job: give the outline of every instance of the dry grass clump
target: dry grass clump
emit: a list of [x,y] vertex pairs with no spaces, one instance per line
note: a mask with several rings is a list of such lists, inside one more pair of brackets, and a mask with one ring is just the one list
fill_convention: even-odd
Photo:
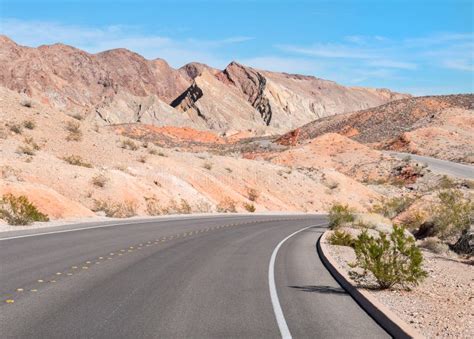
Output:
[[19,146],[17,151],[19,154],[23,154],[31,156],[35,155],[36,153],[40,148],[40,146],[35,142],[33,138],[29,137],[28,137],[24,139],[24,144],[20,146]]
[[195,211],[198,213],[208,213],[212,212],[212,205],[206,201],[202,200],[198,202],[195,207]]
[[22,126],[18,124],[13,124],[9,125],[9,127],[10,131],[16,134],[22,134]]
[[66,162],[71,165],[84,167],[88,168],[92,168],[93,166],[89,163],[83,160],[80,156],[76,155],[71,155],[69,156],[61,158]]
[[230,198],[228,197],[227,197],[217,205],[217,211],[220,213],[235,213],[237,212],[236,207],[236,202]]
[[108,179],[104,174],[98,174],[94,176],[91,181],[94,186],[101,188],[105,187],[106,183],[107,183]]
[[249,188],[247,191],[248,199],[253,202],[255,202],[259,196],[259,195],[258,191],[253,188]]
[[159,215],[176,214],[192,214],[192,208],[186,199],[180,199],[179,205],[175,200],[171,200],[167,206],[161,206],[160,202],[154,197],[150,198],[145,198],[146,202],[146,206],[147,214],[153,216]]
[[23,123],[23,127],[28,128],[26,129],[32,130],[36,128],[36,123],[34,121],[30,120],[25,120]]
[[99,211],[103,211],[107,217],[120,218],[126,218],[131,217],[136,215],[137,205],[134,201],[126,200],[128,201],[122,202],[123,203],[104,200],[95,200],[94,203],[93,211],[97,212]]
[[26,196],[15,196],[11,194],[5,194],[0,201],[0,218],[5,220],[8,224],[13,225],[27,225],[33,222],[37,221],[41,222],[50,221],[47,215],[40,212],[35,205],[30,202]]
[[66,124],[65,128],[69,133],[67,137],[66,138],[67,141],[81,141],[82,139],[82,132],[80,129],[80,123],[77,121],[68,121]]
[[121,143],[120,147],[124,149],[135,151],[139,149],[139,147],[135,142],[130,139],[125,139],[121,141]]
[[244,202],[243,206],[245,209],[246,210],[251,213],[254,213],[256,210],[255,206],[253,204],[245,203]]

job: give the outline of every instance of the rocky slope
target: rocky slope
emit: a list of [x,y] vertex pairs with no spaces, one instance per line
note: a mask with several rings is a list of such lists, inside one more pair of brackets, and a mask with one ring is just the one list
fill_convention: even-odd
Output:
[[[336,201],[347,203],[363,211],[379,198],[379,194],[330,167],[311,170],[293,168],[259,160],[244,159],[237,154],[221,155],[212,154],[203,148],[198,152],[184,150],[194,143],[222,145],[226,140],[210,132],[201,132],[186,128],[161,128],[149,126],[143,131],[144,124],[121,125],[112,127],[100,127],[91,119],[78,120],[50,106],[34,101],[30,107],[22,105],[21,95],[0,86],[0,195],[4,193],[25,194],[44,212],[52,218],[83,217],[94,215],[93,210],[103,214],[104,205],[129,208],[140,215],[186,211],[181,204],[183,198],[193,211],[211,212],[230,204],[234,204],[237,211],[245,211],[247,204],[255,206],[257,211],[324,211]],[[183,143],[183,148],[156,146],[153,142],[139,139],[154,133],[160,133],[175,143]],[[336,187],[328,187],[328,181],[337,183]],[[250,197],[250,190],[256,191],[256,196]]]
[[4,36],[0,36],[0,85],[31,97],[35,100],[70,113],[91,117],[106,124],[137,122],[152,124],[158,126],[188,126],[201,129],[213,129],[220,132],[243,131],[271,134],[277,131],[284,132],[320,117],[375,106],[403,96],[386,90],[344,87],[333,82],[311,77],[262,71],[253,69],[233,62],[223,72],[201,63],[190,63],[177,70],[172,68],[162,59],[148,60],[137,54],[125,49],[116,49],[93,54],[62,44],[46,45],[35,48],[21,46]]
[[238,89],[242,94],[260,113],[266,125],[282,130],[298,127],[310,121],[323,117],[332,115],[380,105],[393,100],[403,98],[408,96],[381,89],[355,88],[341,86],[334,82],[317,78],[310,76],[306,76],[257,70],[232,61],[224,70],[216,75],[223,82]]
[[[472,135],[474,128],[474,95],[469,93],[464,95],[434,96],[402,99],[377,107],[355,112],[320,119],[310,123],[298,129],[298,138],[299,142],[317,137],[326,133],[338,133],[359,142],[365,143],[380,149],[386,149],[421,154],[451,160],[473,163],[474,139]],[[287,134],[288,139],[296,133]]]

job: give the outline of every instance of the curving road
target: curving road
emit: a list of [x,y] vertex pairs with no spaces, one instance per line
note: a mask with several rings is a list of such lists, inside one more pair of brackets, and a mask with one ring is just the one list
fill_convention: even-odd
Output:
[[316,252],[315,244],[324,229],[325,220],[324,216],[294,216],[232,216],[194,217],[125,222],[121,224],[79,225],[25,232],[3,233],[0,237],[0,322],[1,336],[5,338],[260,338],[292,337],[299,338],[382,338],[389,337],[353,300],[334,280],[322,264]]
[[456,177],[463,179],[469,179],[474,180],[474,167],[472,166],[434,158],[430,157],[417,155],[408,153],[404,153],[389,151],[385,152],[386,153],[396,158],[403,159],[408,156],[412,159],[417,162],[426,164],[432,171],[438,173]]

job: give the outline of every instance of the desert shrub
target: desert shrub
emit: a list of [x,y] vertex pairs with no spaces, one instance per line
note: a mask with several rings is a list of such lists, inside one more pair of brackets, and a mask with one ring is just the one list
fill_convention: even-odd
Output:
[[195,211],[198,213],[210,213],[212,210],[212,205],[206,201],[202,200],[198,202],[195,207]]
[[33,138],[29,137],[26,137],[24,140],[24,145],[19,146],[17,151],[18,153],[32,156],[36,154],[36,150],[37,152],[40,148],[40,146],[35,142]]
[[122,203],[100,200],[95,200],[93,210],[96,211],[103,211],[107,217],[120,218],[126,218],[131,217],[136,215],[136,211],[137,207],[135,202],[129,200]]
[[77,121],[68,121],[66,124],[65,128],[69,133],[67,137],[66,138],[67,141],[81,141],[82,139],[82,132],[80,129],[80,123]]
[[142,163],[146,163],[147,161],[147,157],[145,156],[141,156],[137,159],[138,161],[138,162]]
[[139,146],[133,141],[130,139],[123,139],[121,143],[121,148],[130,150],[134,151],[138,150]]
[[225,169],[228,173],[232,173],[233,171],[231,168],[227,167]]
[[24,127],[30,130],[33,130],[36,126],[35,122],[31,120],[27,120],[23,122],[23,127]]
[[354,245],[354,240],[352,236],[348,233],[344,231],[336,230],[331,234],[331,235],[328,240],[331,245],[346,246],[353,247]]
[[243,204],[245,205],[243,205],[245,209],[246,210],[251,213],[254,213],[256,210],[255,206],[253,204],[245,203]]
[[163,214],[163,212],[161,208],[160,203],[156,198],[152,197],[150,198],[145,198],[146,204],[146,210],[147,214],[151,216],[155,216]]
[[20,101],[20,105],[25,107],[30,108],[32,107],[32,101],[28,98],[22,98]]
[[419,247],[424,248],[434,253],[439,254],[443,254],[449,251],[449,247],[448,245],[441,242],[438,238],[434,237],[430,237],[425,239],[420,242]]
[[203,168],[205,168],[207,170],[211,170],[212,168],[212,164],[208,162],[207,162],[203,164]]
[[334,204],[333,204],[329,211],[328,220],[329,218],[329,226],[332,230],[340,226],[345,223],[353,222],[355,218],[354,217],[353,212],[349,207],[348,205],[344,205],[338,203]]
[[69,155],[71,156],[63,157],[62,159],[69,164],[76,166],[80,166],[90,168],[94,167],[89,163],[83,160],[80,156],[76,155]]
[[108,179],[104,174],[96,174],[92,179],[92,183],[94,186],[102,188],[105,187],[106,183],[107,183]]
[[253,202],[256,201],[259,196],[259,193],[254,188],[250,188],[247,190],[248,198],[249,200]]
[[445,175],[443,175],[439,180],[439,181],[438,185],[439,189],[450,189],[455,187],[456,185],[453,179],[452,179]]
[[427,274],[422,268],[423,257],[421,251],[416,247],[414,238],[406,234],[404,228],[395,225],[390,235],[380,231],[378,237],[374,237],[368,234],[367,230],[362,231],[354,242],[354,248],[356,256],[356,262],[350,265],[354,268],[357,267],[363,269],[362,273],[354,271],[350,272],[351,277],[360,282],[366,281],[370,276],[374,278],[380,289],[387,289],[399,285],[404,288],[409,288],[410,285],[417,285]]
[[158,152],[158,156],[165,157],[167,157],[167,155],[162,152]]
[[18,124],[11,124],[13,125],[9,125],[9,127],[10,131],[11,131],[16,134],[22,134],[22,126]]
[[82,121],[84,118],[84,116],[79,113],[75,113],[71,115],[71,117],[79,121]]
[[157,155],[158,153],[158,151],[154,148],[148,148],[148,153],[151,155]]
[[188,200],[182,199],[181,198],[180,204],[177,209],[177,212],[180,214],[190,214],[192,211],[191,207],[187,201]]
[[236,202],[229,198],[226,198],[217,205],[217,211],[220,213],[235,213],[237,212],[236,207]]
[[446,191],[440,191],[438,194],[439,203],[432,208],[432,216],[436,234],[441,238],[445,238],[455,234],[460,233],[464,230],[469,228],[473,218],[474,212],[474,203],[468,199],[464,199],[462,192],[458,190],[451,189]]
[[384,199],[380,204],[373,205],[372,212],[380,214],[386,217],[391,219],[395,217],[399,214],[408,209],[414,201],[414,199],[406,196],[401,197],[396,197],[388,199]]
[[8,224],[13,225],[27,225],[33,222],[37,221],[41,222],[50,221],[47,215],[40,212],[35,205],[30,202],[27,197],[22,195],[17,197],[11,194],[5,194],[0,201],[0,218],[5,220]]

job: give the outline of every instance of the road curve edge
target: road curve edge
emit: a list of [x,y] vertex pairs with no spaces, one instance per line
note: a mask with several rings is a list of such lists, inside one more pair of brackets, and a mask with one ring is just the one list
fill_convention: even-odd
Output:
[[421,334],[391,311],[377,300],[367,291],[356,288],[350,281],[348,276],[339,266],[329,253],[325,241],[328,233],[326,230],[317,241],[317,250],[322,262],[336,280],[351,296],[376,322],[392,336],[395,338],[424,338]]

